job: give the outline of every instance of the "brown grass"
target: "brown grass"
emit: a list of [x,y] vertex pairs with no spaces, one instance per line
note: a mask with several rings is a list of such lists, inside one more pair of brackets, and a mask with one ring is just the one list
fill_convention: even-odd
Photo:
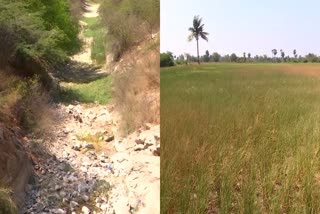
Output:
[[51,107],[50,106],[50,97],[48,93],[43,89],[36,79],[25,79],[9,74],[5,70],[0,70],[0,82],[1,80],[0,89],[0,121],[13,123],[15,123],[11,125],[21,125],[27,130],[32,131],[36,133],[45,133],[50,127],[54,121],[55,116]]
[[139,56],[139,59],[143,59],[132,63],[132,66],[121,73],[115,74],[114,83],[114,94],[116,106],[121,110],[122,122],[121,127],[124,133],[128,133],[140,127],[145,123],[160,123],[160,94],[159,89],[160,85],[159,72],[159,56],[158,52],[152,51],[146,51],[144,54]]
[[319,64],[286,64],[281,66],[285,72],[286,72],[303,75],[307,76],[320,77],[320,68]]
[[10,190],[6,188],[0,187],[0,213],[7,214],[13,214],[17,213],[17,209],[16,206],[12,200],[10,194],[11,194]]
[[314,77],[320,69],[319,64],[298,65],[292,64],[246,64],[213,63],[200,65],[180,66],[161,69],[161,141],[162,145],[161,176],[161,213],[320,213],[319,198],[319,173],[320,167],[319,144],[320,132],[319,119],[320,113],[319,78]]

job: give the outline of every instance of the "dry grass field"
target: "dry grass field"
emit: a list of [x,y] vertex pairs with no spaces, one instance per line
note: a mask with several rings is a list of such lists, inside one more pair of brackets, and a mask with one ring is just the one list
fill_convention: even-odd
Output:
[[191,65],[161,69],[161,141],[162,145],[161,168],[161,213],[305,213],[320,213],[320,64],[205,64],[200,66]]

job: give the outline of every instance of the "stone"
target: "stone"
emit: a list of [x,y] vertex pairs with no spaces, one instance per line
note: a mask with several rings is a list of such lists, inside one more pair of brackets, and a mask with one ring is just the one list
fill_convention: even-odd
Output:
[[73,209],[80,206],[79,205],[76,201],[71,201],[70,204],[70,208]]
[[66,214],[67,212],[62,209],[53,209],[49,211],[52,213],[55,214]]
[[83,193],[88,191],[88,185],[84,183],[80,183],[78,186],[78,191],[79,193]]
[[160,156],[160,147],[158,147],[153,151],[153,155],[156,156]]
[[90,209],[88,207],[84,206],[83,206],[81,210],[83,214],[90,214]]
[[114,140],[114,136],[109,136],[105,138],[106,143],[107,142],[110,142]]
[[100,207],[102,211],[106,211],[108,209],[109,205],[107,204],[102,204]]
[[72,175],[68,177],[68,182],[76,182],[78,179],[74,176]]
[[86,144],[85,147],[87,149],[94,149],[95,148],[93,144]]
[[64,191],[60,191],[59,195],[62,197],[64,197],[68,194]]
[[72,146],[72,149],[76,151],[80,151],[82,147],[80,143],[79,145],[76,145]]
[[37,212],[40,212],[44,210],[45,206],[42,202],[40,202],[36,204],[35,207],[34,207]]
[[55,186],[55,191],[57,191],[61,190],[62,187],[58,185]]
[[81,195],[81,199],[82,197],[83,201],[88,202],[90,198],[88,197],[90,196],[85,195]]

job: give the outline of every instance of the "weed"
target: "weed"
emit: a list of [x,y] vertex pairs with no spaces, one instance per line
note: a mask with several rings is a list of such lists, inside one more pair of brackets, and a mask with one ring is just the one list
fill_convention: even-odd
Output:
[[0,187],[0,213],[7,214],[16,214],[17,212],[17,208],[13,201],[12,200],[10,194],[11,196],[11,192],[10,190],[6,188]]

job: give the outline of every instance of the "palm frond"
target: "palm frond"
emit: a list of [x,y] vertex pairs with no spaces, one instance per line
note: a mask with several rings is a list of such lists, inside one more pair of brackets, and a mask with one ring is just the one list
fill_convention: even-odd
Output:
[[204,32],[202,31],[201,33],[207,36],[208,35],[210,34],[208,32]]
[[191,27],[188,29],[188,30],[193,33],[195,32],[195,29]]
[[[208,33],[204,32],[200,32],[200,34],[201,38],[207,41],[208,41],[208,36],[207,38]],[[206,33],[206,34],[205,35],[205,33]]]
[[194,29],[198,29],[201,24],[202,20],[202,18],[199,18],[199,14],[198,16],[194,16],[193,23],[193,25]]

